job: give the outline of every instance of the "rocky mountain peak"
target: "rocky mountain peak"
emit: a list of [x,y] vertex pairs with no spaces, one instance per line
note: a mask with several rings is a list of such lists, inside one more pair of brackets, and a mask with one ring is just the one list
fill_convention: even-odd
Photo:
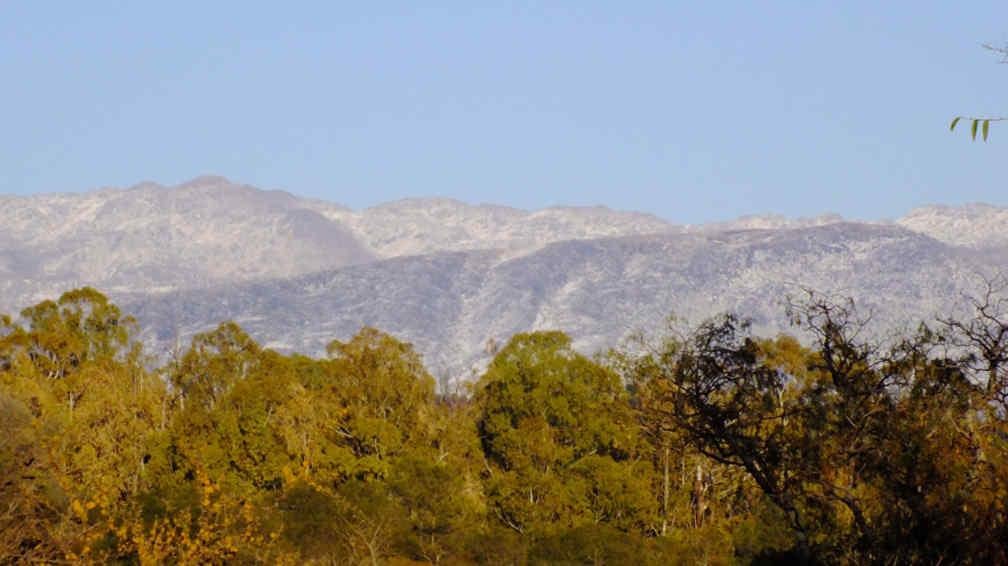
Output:
[[932,205],[913,209],[905,216],[897,220],[898,224],[912,230],[929,235],[945,242],[957,245],[980,247],[993,245],[997,246],[1008,243],[1008,208],[985,203],[970,203],[958,206]]
[[182,189],[202,189],[224,187],[230,187],[236,185],[224,176],[206,174],[198,176],[190,180],[180,184],[175,188]]

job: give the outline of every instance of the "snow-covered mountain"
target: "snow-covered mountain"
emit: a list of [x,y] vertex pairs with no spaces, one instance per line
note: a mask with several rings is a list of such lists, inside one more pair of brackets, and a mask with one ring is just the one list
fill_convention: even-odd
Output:
[[202,177],[172,188],[151,184],[79,194],[0,197],[0,312],[7,312],[84,283],[105,290],[139,318],[147,342],[158,352],[225,319],[235,319],[268,346],[319,354],[329,340],[346,338],[363,325],[374,325],[415,343],[435,371],[454,380],[465,378],[486,359],[484,344],[530,329],[559,328],[569,332],[586,352],[615,344],[632,331],[659,329],[670,312],[693,322],[727,309],[754,316],[758,326],[769,333],[787,328],[781,301],[805,288],[852,296],[874,312],[879,331],[954,309],[980,278],[1008,267],[1008,209],[985,205],[921,208],[895,221],[847,222],[834,214],[800,220],[777,216],[753,216],[716,224],[678,227],[648,214],[593,208],[562,207],[533,211],[439,199],[408,199],[356,211],[335,204],[237,184],[219,177]]

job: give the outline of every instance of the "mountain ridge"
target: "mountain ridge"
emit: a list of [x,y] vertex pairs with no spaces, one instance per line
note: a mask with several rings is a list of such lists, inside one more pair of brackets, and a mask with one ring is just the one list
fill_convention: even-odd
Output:
[[[6,209],[17,203],[40,203],[51,207],[71,201],[85,201],[100,196],[119,196],[158,192],[170,195],[212,190],[256,196],[261,200],[286,201],[291,206],[313,210],[331,218],[361,217],[366,222],[372,214],[390,211],[403,211],[416,216],[418,209],[445,208],[528,217],[540,217],[563,212],[584,215],[594,213],[645,221],[646,228],[638,229],[637,233],[676,231],[715,231],[744,228],[784,229],[840,222],[852,222],[870,224],[897,224],[944,241],[961,245],[983,244],[990,237],[999,244],[1008,241],[1008,235],[1002,236],[992,229],[981,232],[975,225],[971,226],[963,221],[981,222],[984,227],[1008,227],[1008,207],[982,202],[973,202],[956,205],[936,203],[924,204],[910,209],[905,215],[895,219],[858,220],[845,218],[837,214],[828,212],[808,217],[792,217],[775,213],[748,214],[733,219],[693,224],[678,224],[654,214],[622,209],[615,209],[605,205],[557,205],[536,209],[526,209],[494,203],[474,203],[450,197],[406,197],[357,209],[324,199],[303,197],[281,189],[261,189],[251,185],[232,181],[220,175],[204,174],[172,186],[152,181],[143,181],[125,188],[108,186],[86,191],[41,193],[30,195],[0,195],[0,203]],[[615,234],[598,233],[585,237],[598,237]],[[404,254],[395,253],[381,257]]]
[[806,287],[829,293],[848,294],[881,311],[884,325],[924,318],[951,309],[978,273],[992,274],[1008,261],[1008,208],[983,204],[917,207],[901,218],[887,221],[851,221],[834,214],[795,219],[779,215],[749,215],[730,221],[698,225],[675,225],[652,214],[590,206],[529,210],[436,197],[403,199],[358,210],[281,191],[265,191],[216,176],[202,176],[172,187],[146,182],[124,189],[0,198],[0,312],[9,312],[84,284],[100,288],[139,316],[145,340],[157,354],[226,319],[236,319],[269,347],[320,353],[328,340],[345,338],[364,325],[373,325],[414,342],[435,369],[453,380],[463,379],[483,363],[486,340],[504,341],[515,332],[555,327],[570,332],[579,347],[588,351],[615,344],[631,331],[657,329],[671,312],[695,321],[727,309],[754,316],[760,329],[771,332],[787,329],[779,299]]

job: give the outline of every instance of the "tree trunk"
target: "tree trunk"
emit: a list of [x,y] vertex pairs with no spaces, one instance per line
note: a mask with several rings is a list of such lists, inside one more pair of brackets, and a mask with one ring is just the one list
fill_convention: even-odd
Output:
[[667,530],[670,485],[669,468],[669,462],[670,450],[667,444],[664,449],[663,464],[663,489],[662,512],[662,518],[661,535],[664,536]]

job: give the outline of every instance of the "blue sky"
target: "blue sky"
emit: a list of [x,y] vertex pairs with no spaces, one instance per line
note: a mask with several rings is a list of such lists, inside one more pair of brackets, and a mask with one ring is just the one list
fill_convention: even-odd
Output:
[[1008,206],[1008,123],[993,126],[990,143],[969,143],[967,129],[950,135],[946,125],[956,113],[1008,114],[1008,68],[979,43],[1008,44],[1008,4],[1002,0],[969,2],[802,2],[553,2],[549,3],[393,2],[0,2],[0,193],[26,194],[131,185],[147,179],[170,185],[207,173],[360,207],[407,196],[435,195],[532,208],[555,204],[597,204],[649,211],[677,222],[701,222],[757,212],[808,215],[831,211],[857,218],[890,218],[924,203],[989,202]]

